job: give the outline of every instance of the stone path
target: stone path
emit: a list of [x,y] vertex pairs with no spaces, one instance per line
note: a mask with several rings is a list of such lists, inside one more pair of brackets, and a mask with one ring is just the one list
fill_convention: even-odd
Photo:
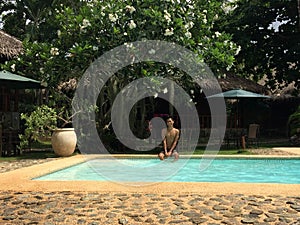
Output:
[[30,166],[32,165],[44,163],[49,161],[56,160],[56,158],[48,158],[46,159],[24,159],[13,161],[7,161],[1,162],[0,160],[0,173],[6,172],[21,168]]
[[206,224],[283,224],[300,224],[300,197],[264,196],[248,196],[236,194],[226,195],[215,195],[179,194],[155,194],[151,193],[145,194],[136,193],[132,194],[120,193],[90,193],[56,192],[47,193],[37,192],[8,192],[2,191],[0,194],[0,224],[41,224],[45,225],[66,224],[77,224],[98,225],[107,224],[158,224],[178,224],[183,225]]
[[290,151],[284,151],[279,149],[273,148],[265,148],[261,149],[249,149],[247,150],[253,154],[258,155],[280,155],[284,156],[289,155],[298,155],[299,153],[297,154]]

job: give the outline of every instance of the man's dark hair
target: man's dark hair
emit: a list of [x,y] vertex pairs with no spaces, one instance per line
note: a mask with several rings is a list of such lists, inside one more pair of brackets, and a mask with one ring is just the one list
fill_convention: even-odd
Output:
[[165,118],[165,121],[169,120],[167,119],[172,119],[174,122],[174,118],[171,116],[169,116]]

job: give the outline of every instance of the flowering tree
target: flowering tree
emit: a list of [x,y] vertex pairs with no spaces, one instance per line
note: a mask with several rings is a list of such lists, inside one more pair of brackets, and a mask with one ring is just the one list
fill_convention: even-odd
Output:
[[[57,90],[61,83],[68,81],[72,78],[79,79],[87,68],[93,61],[104,53],[122,44],[140,40],[163,40],[181,45],[198,54],[200,60],[208,64],[215,74],[222,75],[234,65],[235,57],[241,48],[231,41],[231,35],[220,31],[216,25],[217,21],[226,14],[226,1],[213,0],[209,1],[178,1],[172,0],[116,1],[112,0],[100,1],[82,1],[79,7],[74,7],[59,5],[51,10],[46,20],[50,22],[52,28],[57,27],[56,35],[52,40],[34,42],[30,41],[24,42],[25,52],[18,60],[9,62],[6,67],[21,74],[30,75],[34,78],[47,82],[50,89]],[[109,122],[108,114],[114,98],[121,88],[138,77],[158,75],[171,78],[186,87],[191,86],[191,79],[183,73],[168,65],[162,65],[158,63],[145,62],[130,66],[121,71],[108,82],[106,88],[103,92],[105,96],[99,96],[99,114],[100,128]],[[57,106],[57,98],[55,103]]]
[[220,1],[212,1],[205,3],[192,2],[156,1],[156,4],[150,1],[135,1],[131,5],[126,1],[120,1],[116,2],[112,1],[99,2],[95,1],[91,3],[81,4],[81,8],[76,9],[66,6],[60,6],[50,11],[48,20],[52,28],[57,26],[57,36],[49,41],[45,43],[42,41],[25,43],[25,54],[18,63],[19,71],[31,70],[29,74],[46,81],[51,85],[53,80],[60,81],[63,79],[67,80],[75,75],[79,78],[82,73],[93,60],[109,50],[126,42],[146,39],[151,40],[164,40],[177,43],[186,47],[198,53],[200,58],[206,63],[217,73],[225,69],[229,70],[234,62],[234,55],[239,52],[239,48],[231,40],[231,35],[219,31],[215,24],[219,18],[225,15],[225,4]]

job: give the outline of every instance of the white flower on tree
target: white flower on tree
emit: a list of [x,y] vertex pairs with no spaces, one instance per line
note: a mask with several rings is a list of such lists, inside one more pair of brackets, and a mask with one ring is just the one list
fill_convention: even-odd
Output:
[[82,24],[80,27],[81,32],[82,31],[86,28],[90,26],[91,26],[91,24],[89,20],[87,19],[83,19]]
[[238,46],[236,50],[235,55],[238,55],[241,50],[241,46]]
[[129,12],[131,14],[135,12],[136,11],[134,7],[129,5],[128,4],[125,8],[127,12]]
[[194,24],[191,20],[189,23],[188,23],[184,26],[186,29],[190,29],[193,28]]
[[185,35],[187,38],[191,38],[192,36],[192,35],[188,30],[185,34]]
[[217,31],[216,30],[215,34],[217,38],[222,35],[221,34],[221,33]]
[[132,20],[130,20],[130,23],[128,25],[130,29],[132,29],[136,28],[136,23]]
[[137,10],[132,6],[128,5],[125,7],[125,10],[131,14]]
[[118,18],[118,16],[113,14],[109,14],[109,20],[112,22],[116,22]]
[[91,26],[91,24],[89,20],[87,19],[83,19],[82,26],[85,27]]
[[174,34],[173,32],[173,28],[168,29],[170,28],[166,29],[164,35],[166,36],[170,36]]
[[169,14],[167,10],[164,10],[165,15],[164,16],[164,17],[169,25],[170,21],[171,23],[171,15]]
[[15,72],[15,68],[16,64],[13,64],[10,66],[12,70],[12,72]]
[[57,55],[59,55],[59,49],[54,47],[52,47],[50,51],[50,54],[54,56]]

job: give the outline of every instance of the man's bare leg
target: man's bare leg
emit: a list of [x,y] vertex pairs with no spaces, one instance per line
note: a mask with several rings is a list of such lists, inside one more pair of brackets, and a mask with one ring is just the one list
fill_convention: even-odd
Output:
[[175,152],[173,153],[174,157],[174,161],[177,161],[179,159],[179,155],[178,152]]
[[159,153],[158,157],[159,157],[160,160],[164,160],[164,154],[163,153]]

